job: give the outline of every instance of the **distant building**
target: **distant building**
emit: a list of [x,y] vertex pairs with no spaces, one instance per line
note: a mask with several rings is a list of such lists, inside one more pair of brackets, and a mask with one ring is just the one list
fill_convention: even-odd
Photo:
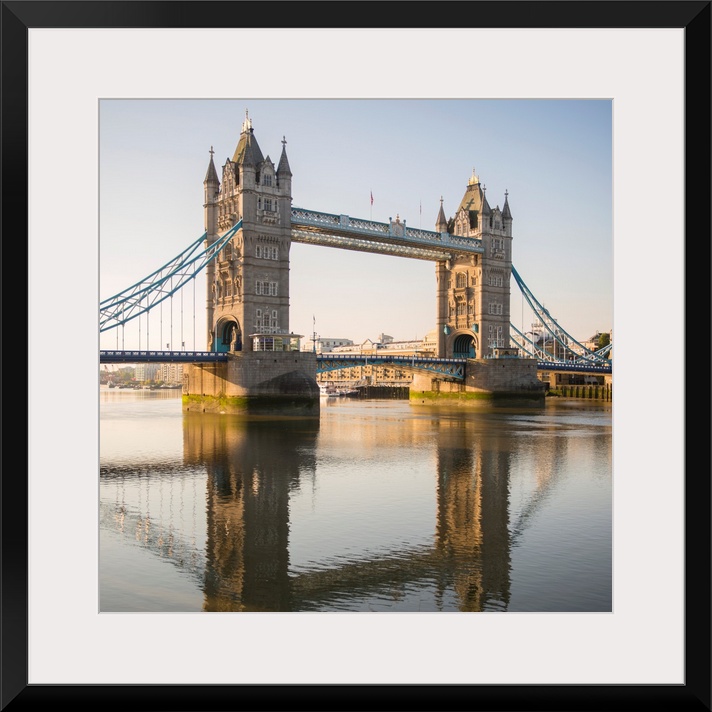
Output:
[[153,363],[138,363],[135,368],[135,379],[140,382],[161,380],[160,374],[162,365]]
[[[372,355],[385,354],[426,357],[435,355],[437,347],[436,330],[432,330],[422,341],[417,339],[398,341],[388,334],[380,334],[377,340],[368,339],[358,344],[351,342],[335,346],[330,350],[335,354]],[[368,364],[319,374],[317,380],[323,383],[343,384],[396,385],[408,385],[412,379],[412,372],[395,366]]]
[[161,369],[159,379],[160,380],[166,383],[182,383],[183,377],[184,365],[179,363],[166,363],[161,365]]
[[353,341],[345,338],[330,338],[315,337],[317,338],[308,339],[302,343],[302,351],[310,352],[314,351],[317,353],[329,353],[340,347],[349,346],[353,345]]

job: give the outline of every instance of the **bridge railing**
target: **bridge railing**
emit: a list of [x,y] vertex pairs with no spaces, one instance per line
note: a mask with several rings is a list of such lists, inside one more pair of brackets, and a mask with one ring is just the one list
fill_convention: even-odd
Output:
[[228,354],[224,352],[198,351],[182,351],[140,350],[100,350],[100,363],[138,363],[149,362],[158,363],[175,362],[194,363],[217,362],[228,360]]

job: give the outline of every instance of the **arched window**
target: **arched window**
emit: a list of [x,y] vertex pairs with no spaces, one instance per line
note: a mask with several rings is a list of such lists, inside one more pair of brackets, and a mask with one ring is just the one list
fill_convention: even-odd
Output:
[[467,285],[467,275],[463,272],[459,272],[456,276],[456,288],[465,288]]

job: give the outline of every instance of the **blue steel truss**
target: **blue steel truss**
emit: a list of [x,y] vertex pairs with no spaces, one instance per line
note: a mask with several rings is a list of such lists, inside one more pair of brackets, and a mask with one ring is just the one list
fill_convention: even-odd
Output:
[[182,252],[162,267],[130,287],[100,303],[100,332],[106,331],[126,323],[149,311],[154,307],[176,293],[216,258],[220,251],[241,228],[242,219],[220,238],[203,250],[197,251],[206,238],[206,232]]
[[320,354],[317,358],[317,373],[321,373],[348,368],[371,365],[375,366],[392,365],[408,370],[418,370],[427,371],[448,378],[456,380],[463,380],[465,376],[466,359],[445,359],[424,357],[388,355]]
[[564,330],[551,316],[548,310],[540,304],[514,267],[512,265],[512,274],[523,295],[530,307],[536,315],[539,321],[554,343],[558,343],[564,350],[565,358],[557,358],[520,331],[514,325],[510,324],[510,340],[515,347],[542,362],[555,363],[565,363],[569,361],[586,365],[596,366],[611,365],[608,357],[612,348],[612,342],[596,351],[589,349],[580,343]]

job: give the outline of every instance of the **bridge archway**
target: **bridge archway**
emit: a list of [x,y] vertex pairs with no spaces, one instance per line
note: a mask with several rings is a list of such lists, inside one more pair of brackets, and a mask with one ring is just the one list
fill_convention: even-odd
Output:
[[243,347],[242,331],[240,327],[239,323],[235,317],[230,316],[220,320],[216,326],[216,338],[214,351],[221,352],[231,352],[242,351]]
[[473,332],[467,331],[457,332],[451,336],[452,357],[456,358],[476,358],[477,350],[478,346],[477,339]]

